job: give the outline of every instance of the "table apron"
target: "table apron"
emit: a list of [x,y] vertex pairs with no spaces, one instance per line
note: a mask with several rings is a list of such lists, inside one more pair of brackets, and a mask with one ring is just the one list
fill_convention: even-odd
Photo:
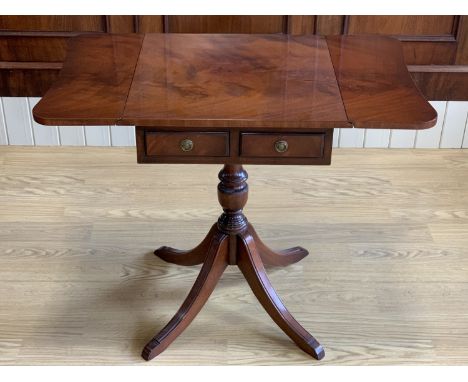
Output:
[[215,130],[206,128],[168,127],[150,127],[136,126],[137,159],[139,163],[223,164],[308,165],[329,165],[331,161],[333,134],[333,129],[258,129],[252,128],[252,130],[224,129]]

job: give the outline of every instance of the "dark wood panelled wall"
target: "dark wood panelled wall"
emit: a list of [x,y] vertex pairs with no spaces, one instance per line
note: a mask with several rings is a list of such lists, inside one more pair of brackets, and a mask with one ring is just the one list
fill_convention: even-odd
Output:
[[78,34],[87,33],[143,33],[147,32],[170,33],[257,33],[266,34],[273,33],[329,35],[338,34],[384,34],[396,37],[403,42],[406,64],[419,87],[429,100],[468,100],[468,16],[276,16],[0,16],[0,96],[41,96],[57,77],[66,53],[67,39]]

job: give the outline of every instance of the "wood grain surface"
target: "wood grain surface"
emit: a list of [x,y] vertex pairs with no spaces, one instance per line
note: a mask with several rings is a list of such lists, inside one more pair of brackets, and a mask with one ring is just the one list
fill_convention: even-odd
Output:
[[[325,134],[285,134],[241,133],[240,156],[243,157],[311,157],[318,158],[323,157]],[[277,151],[276,142],[282,142],[286,144],[284,151]]]
[[139,60],[121,124],[145,126],[246,127],[320,128],[339,127],[350,127],[344,110],[325,39],[317,36],[192,34],[147,34],[143,43]]
[[165,34],[151,33],[144,35],[94,35],[73,39],[60,79],[32,111],[38,123],[53,125],[106,125],[110,124],[164,127],[263,129],[321,129],[354,127],[375,128],[416,129],[432,127],[436,124],[437,114],[417,89],[406,68],[400,43],[394,39],[376,36],[332,36],[328,38],[312,35],[295,36],[285,35],[195,34]]
[[[331,166],[248,166],[250,194],[245,212],[264,242],[272,248],[300,245],[311,253],[300,262],[285,268],[268,268],[268,276],[289,310],[304,327],[311,330],[327,350],[327,357],[318,363],[299,350],[268,317],[254,297],[239,271],[229,267],[201,313],[174,344],[149,365],[249,365],[253,364],[290,365],[468,364],[467,304],[468,233],[468,151],[458,150],[364,150],[336,149]],[[146,341],[172,317],[191,287],[201,267],[182,267],[166,263],[152,255],[158,245],[180,246],[183,241],[189,249],[200,242],[220,212],[214,201],[219,165],[186,165],[142,166],[135,163],[135,149],[32,148],[2,147],[0,157],[0,363],[21,365],[94,364],[145,364],[138,354]]]
[[[145,150],[148,156],[181,156],[185,155],[190,157],[193,156],[210,156],[225,157],[229,156],[229,132],[174,132],[156,131],[146,133]],[[191,142],[192,146],[182,149],[181,144],[182,140]]]
[[33,111],[34,118],[38,123],[53,125],[103,125],[116,124],[122,115],[135,69],[143,37],[137,34],[117,35],[99,35],[91,34],[70,39],[67,57],[58,80],[35,107]]
[[382,36],[372,36],[327,36],[327,42],[346,111],[349,121],[357,128],[374,128],[417,129],[428,128],[434,126],[437,120],[437,113],[425,99],[415,85],[405,65],[401,43],[395,39]]

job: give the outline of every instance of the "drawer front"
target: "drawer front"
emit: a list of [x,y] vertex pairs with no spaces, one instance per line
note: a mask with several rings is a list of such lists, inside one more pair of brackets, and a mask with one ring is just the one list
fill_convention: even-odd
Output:
[[222,157],[229,156],[229,132],[161,132],[146,132],[145,139],[146,155],[152,156],[203,157]]
[[324,149],[325,133],[284,134],[257,133],[241,133],[240,157],[275,158],[287,157],[292,158],[322,158],[324,154]]

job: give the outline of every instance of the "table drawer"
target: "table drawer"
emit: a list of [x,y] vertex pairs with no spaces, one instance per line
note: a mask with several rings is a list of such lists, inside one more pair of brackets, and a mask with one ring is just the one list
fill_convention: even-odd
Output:
[[146,132],[145,139],[146,155],[151,156],[175,156],[200,157],[204,156],[209,157],[223,157],[229,155],[229,132],[169,132],[161,131],[159,132]]
[[240,157],[265,157],[278,158],[282,157],[297,158],[321,158],[324,154],[324,149],[325,133],[274,134],[270,133],[241,133]]

